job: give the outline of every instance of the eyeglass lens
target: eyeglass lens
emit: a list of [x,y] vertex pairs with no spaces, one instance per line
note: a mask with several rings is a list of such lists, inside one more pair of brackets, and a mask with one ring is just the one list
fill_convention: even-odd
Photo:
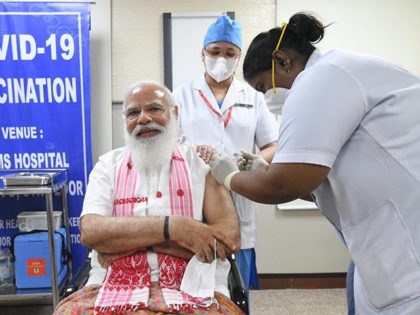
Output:
[[224,57],[228,59],[233,59],[238,57],[239,55],[239,53],[234,50],[224,50],[216,48],[212,48],[210,49],[205,49],[206,52],[209,56],[217,58],[218,57]]

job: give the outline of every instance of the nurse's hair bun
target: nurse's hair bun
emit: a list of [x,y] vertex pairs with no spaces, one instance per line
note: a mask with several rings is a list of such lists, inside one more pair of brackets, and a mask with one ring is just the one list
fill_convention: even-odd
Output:
[[296,37],[300,38],[307,41],[311,43],[316,43],[322,40],[324,36],[324,25],[314,16],[308,13],[300,12],[293,15],[290,19],[288,24],[287,29],[295,33]]
[[[268,31],[260,33],[254,38],[249,46],[244,59],[243,66],[243,77],[248,82],[254,78],[259,74],[266,71],[271,71],[272,67],[272,53],[277,49],[288,53],[289,55],[305,64],[313,52],[316,48],[313,44],[322,40],[324,36],[324,28],[330,25],[324,26],[313,14],[302,12],[298,12],[291,17],[287,26],[278,27],[273,28]],[[287,29],[283,33],[284,27]],[[281,37],[282,32],[285,37]],[[282,38],[281,42],[279,42],[280,37]]]

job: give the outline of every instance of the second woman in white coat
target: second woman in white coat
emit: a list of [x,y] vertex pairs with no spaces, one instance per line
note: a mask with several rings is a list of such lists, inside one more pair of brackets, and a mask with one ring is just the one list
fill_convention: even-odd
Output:
[[[240,23],[223,14],[209,27],[203,43],[202,58],[205,68],[204,75],[193,81],[179,87],[173,92],[180,112],[179,118],[181,127],[187,140],[196,145],[206,145],[211,146],[219,152],[223,152],[233,158],[233,153],[242,150],[253,152],[258,148],[262,157],[270,162],[276,150],[276,141],[278,137],[278,124],[275,118],[269,111],[265,103],[263,94],[257,91],[248,85],[237,80],[234,75],[242,49],[242,37]],[[239,217],[241,228],[241,250],[237,255],[237,261],[244,282],[248,290],[250,285],[258,289],[258,280],[255,262],[256,204],[248,199],[233,193],[233,197]]]

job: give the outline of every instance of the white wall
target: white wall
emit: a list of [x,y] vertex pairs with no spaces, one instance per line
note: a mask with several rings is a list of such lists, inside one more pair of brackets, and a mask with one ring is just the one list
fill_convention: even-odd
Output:
[[331,224],[317,211],[300,210],[280,211],[276,210],[274,205],[259,205],[258,209],[257,240],[257,244],[256,248],[258,272],[267,274],[290,273],[329,273],[346,272],[348,267],[349,257],[346,249],[337,235]]
[[91,120],[92,148],[93,164],[97,161],[99,155],[100,155],[112,149],[112,107],[111,103],[112,98],[111,94],[112,86],[111,55],[111,0],[101,0],[91,5],[91,30],[90,34],[91,52],[90,60],[91,64]]
[[395,62],[420,74],[420,0],[414,0],[354,0],[350,1],[338,0],[319,0],[315,1],[309,0],[277,0],[277,9],[276,16],[279,23],[283,21],[287,22],[294,13],[301,11],[313,12],[326,25],[333,22],[326,30],[325,37],[318,45],[323,51],[333,48],[347,49],[380,56]]

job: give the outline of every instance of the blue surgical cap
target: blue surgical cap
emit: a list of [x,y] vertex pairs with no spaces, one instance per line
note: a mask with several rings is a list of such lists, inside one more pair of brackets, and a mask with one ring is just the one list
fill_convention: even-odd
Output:
[[235,45],[242,50],[242,39],[241,26],[239,22],[230,18],[230,17],[226,15],[222,15],[217,19],[215,23],[211,24],[204,39],[203,46],[204,48],[209,44],[216,42],[222,41],[231,43]]

